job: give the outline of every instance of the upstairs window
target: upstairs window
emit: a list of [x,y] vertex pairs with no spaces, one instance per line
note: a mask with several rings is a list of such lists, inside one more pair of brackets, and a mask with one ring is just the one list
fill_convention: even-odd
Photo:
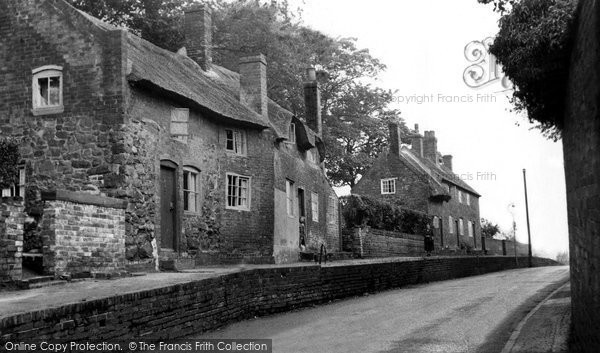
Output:
[[32,82],[32,100],[33,114],[38,115],[62,113],[64,111],[63,100],[63,83],[62,66],[48,65],[32,70],[33,77]]
[[381,194],[395,194],[396,192],[396,179],[398,178],[388,178],[386,179],[381,179]]
[[200,208],[199,207],[199,172],[197,169],[189,167],[184,167],[183,176],[184,207],[184,211],[195,212],[199,212]]
[[473,237],[474,235],[474,231],[473,222],[469,221],[468,221],[468,235],[469,237]]
[[231,129],[225,129],[226,145],[226,151],[236,154],[241,155],[246,155],[246,140],[245,131],[241,130]]
[[328,215],[329,223],[333,224],[337,222],[338,220],[336,216],[336,205],[338,201],[336,197],[330,195],[329,200],[328,211]]
[[250,210],[250,179],[249,177],[233,174],[228,173],[226,177],[227,179],[227,188],[226,192],[227,204],[227,208],[231,209],[244,210]]
[[185,108],[175,108],[171,110],[171,117],[170,132],[172,137],[182,142],[186,143],[189,135],[188,131],[189,123],[189,109]]
[[314,222],[318,222],[319,220],[319,197],[317,193],[312,192],[311,195],[311,203],[312,221]]
[[433,226],[435,229],[439,229],[440,228],[439,221],[440,221],[439,217],[435,216],[433,218]]
[[288,137],[288,141],[292,143],[294,143],[296,142],[296,138],[295,123],[291,123],[289,126]]
[[1,197],[18,197],[25,198],[25,189],[26,179],[25,166],[19,166],[18,171],[19,179],[18,184],[14,184],[7,188],[1,190]]
[[460,218],[459,221],[458,232],[459,230],[459,235],[463,236],[464,234],[464,222],[462,218]]
[[458,190],[458,201],[459,203],[463,203],[463,195],[462,191]]
[[466,204],[470,206],[471,204],[470,195],[469,193],[465,193],[466,200]]
[[317,162],[316,152],[314,148],[313,149],[307,150],[306,153],[307,159],[310,163],[314,164],[318,163]]

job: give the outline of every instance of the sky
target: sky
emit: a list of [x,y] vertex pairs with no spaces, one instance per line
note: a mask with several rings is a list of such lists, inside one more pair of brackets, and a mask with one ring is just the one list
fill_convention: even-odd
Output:
[[[496,34],[498,17],[489,5],[481,5],[475,0],[371,0],[367,2],[354,0],[291,0],[290,4],[303,8],[303,21],[305,25],[335,37],[355,37],[360,48],[368,48],[372,54],[387,64],[387,70],[381,74],[377,83],[381,87],[396,91],[393,107],[400,109],[409,128],[418,123],[420,131],[434,130],[438,141],[438,150],[444,154],[453,154],[453,171],[458,174],[482,195],[480,202],[480,216],[497,223],[505,230],[512,228],[512,217],[507,205],[515,203],[516,240],[527,243],[527,231],[522,169],[526,168],[532,245],[534,254],[553,257],[559,252],[568,250],[568,233],[562,143],[545,139],[527,120],[525,115],[512,112],[507,93],[499,79],[479,88],[468,87],[462,76],[466,68],[474,64],[465,58],[465,46],[473,41],[481,41]],[[348,194],[348,188],[337,190],[339,194]]]

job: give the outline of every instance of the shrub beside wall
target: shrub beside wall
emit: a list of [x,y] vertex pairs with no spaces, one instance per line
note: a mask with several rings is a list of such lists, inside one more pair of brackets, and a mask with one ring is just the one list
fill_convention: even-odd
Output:
[[429,215],[411,210],[401,208],[391,204],[372,198],[365,196],[351,195],[340,198],[344,227],[348,229],[368,226],[375,229],[405,233],[425,235],[430,231],[428,227],[430,220]]

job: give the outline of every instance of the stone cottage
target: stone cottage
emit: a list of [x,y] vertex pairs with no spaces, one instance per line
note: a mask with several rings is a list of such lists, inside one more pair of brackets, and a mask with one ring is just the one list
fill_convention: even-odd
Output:
[[389,128],[389,151],[381,154],[372,166],[352,189],[352,194],[372,196],[405,208],[427,213],[432,217],[432,228],[435,244],[438,249],[449,248],[481,248],[481,239],[479,207],[479,194],[457,175],[453,173],[451,155],[441,155],[437,149],[437,139],[434,131],[425,131],[424,136],[419,133],[418,124],[412,133],[404,137],[407,144],[403,144],[398,123],[390,123]]
[[324,174],[319,89],[313,69],[308,71],[304,89],[307,115],[303,121],[267,97],[267,61],[262,54],[240,59],[239,74],[211,63],[211,12],[207,7],[194,7],[185,12],[186,46],[176,53],[164,50],[120,28],[105,23],[74,8],[62,0],[6,0],[0,3],[0,136],[20,139],[22,184],[28,212],[35,225],[31,238],[38,237],[46,272],[75,272],[108,270],[131,264],[148,265],[156,258],[175,266],[243,262],[264,263],[297,261],[300,246],[316,249],[323,245],[331,252],[339,250],[338,198]]

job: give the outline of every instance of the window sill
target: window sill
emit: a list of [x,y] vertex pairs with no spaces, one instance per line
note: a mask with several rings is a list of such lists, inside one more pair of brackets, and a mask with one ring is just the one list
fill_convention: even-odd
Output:
[[247,157],[247,154],[242,154],[234,152],[235,151],[226,150],[226,154],[231,156],[240,157]]
[[34,116],[50,115],[55,114],[59,114],[64,112],[64,106],[60,105],[62,106],[48,107],[43,107],[31,109]]
[[248,212],[251,210],[248,208],[241,208],[226,206],[225,210],[237,211],[241,211]]
[[184,215],[195,216],[200,216],[201,214],[201,212],[197,211],[190,211],[184,210]]

